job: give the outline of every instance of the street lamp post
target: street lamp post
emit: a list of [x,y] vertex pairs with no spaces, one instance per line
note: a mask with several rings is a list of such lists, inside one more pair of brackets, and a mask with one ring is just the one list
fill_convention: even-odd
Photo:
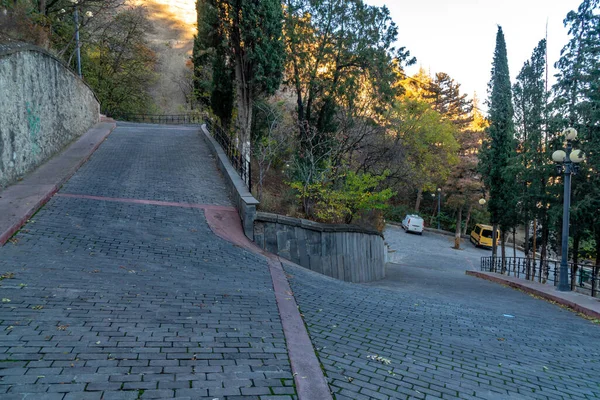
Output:
[[577,138],[577,131],[573,128],[568,128],[563,131],[567,141],[566,150],[556,150],[552,155],[552,159],[558,164],[557,169],[559,173],[564,173],[564,191],[563,212],[562,235],[562,242],[561,246],[562,250],[561,261],[559,273],[559,281],[557,290],[562,291],[570,291],[570,286],[568,278],[568,249],[569,227],[570,200],[571,194],[571,176],[577,173],[578,169],[578,165],[584,158],[581,150],[573,150],[571,142]]
[[441,188],[437,188],[438,196],[438,206],[437,225],[437,229],[440,230],[440,220],[441,202]]
[[79,27],[79,11],[78,0],[71,0],[71,3],[75,4],[73,18],[74,18],[75,30],[76,59],[78,76],[81,78],[82,77],[81,64],[80,42]]

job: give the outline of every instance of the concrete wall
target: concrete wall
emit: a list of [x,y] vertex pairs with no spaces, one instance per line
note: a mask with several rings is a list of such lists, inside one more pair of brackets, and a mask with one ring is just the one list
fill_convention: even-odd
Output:
[[217,164],[224,177],[232,199],[238,211],[245,234],[250,240],[254,240],[254,221],[256,214],[256,207],[259,203],[252,195],[248,188],[229,161],[225,153],[221,147],[208,132],[206,125],[201,126],[201,135],[217,159]]
[[258,212],[254,222],[254,241],[259,247],[311,270],[338,279],[351,282],[368,282],[385,278],[385,248],[383,236],[379,232],[366,230],[356,226],[322,224],[306,220],[266,213]]
[[229,161],[223,150],[203,125],[201,129],[201,135],[217,159],[217,164],[222,173],[229,188],[232,198],[240,216],[245,235],[263,249],[319,273],[338,279],[357,283],[377,280],[385,278],[385,265],[387,261],[387,250],[382,234],[351,225],[342,225],[322,224],[311,221],[267,213],[257,212],[256,208],[259,203],[252,195]]
[[0,188],[9,185],[50,158],[84,133],[99,121],[99,104],[93,92],[85,83],[58,60],[43,50],[34,46],[16,43],[7,45],[0,44]]

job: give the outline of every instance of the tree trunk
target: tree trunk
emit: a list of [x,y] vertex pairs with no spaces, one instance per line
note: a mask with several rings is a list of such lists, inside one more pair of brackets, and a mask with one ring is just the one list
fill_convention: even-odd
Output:
[[462,233],[463,235],[467,235],[468,225],[470,221],[471,213],[472,209],[472,205],[469,205],[468,209],[467,210],[467,214],[465,220],[464,229],[463,227]]
[[239,131],[239,137],[238,148],[240,152],[240,160],[242,171],[242,177],[246,184],[250,187],[250,157],[252,114],[253,98],[249,86],[247,73],[244,69],[244,60],[240,49],[236,53],[236,64],[235,69],[237,93],[237,123]]
[[[546,262],[547,263],[547,246],[549,234],[548,219],[546,211],[544,217],[543,223],[544,222],[542,229],[542,238],[540,260],[540,268],[539,281],[542,282],[542,275],[544,275],[544,279],[547,279],[548,269],[547,265],[543,264]],[[553,275],[557,276],[555,270]]]
[[418,213],[419,211],[420,205],[422,198],[423,189],[421,188],[419,188],[417,194],[417,196],[415,206],[415,212]]
[[460,250],[461,238],[461,232],[462,212],[462,208],[461,206],[458,210],[457,214],[456,225],[455,234],[454,249]]
[[536,268],[536,262],[537,242],[536,244],[537,238],[537,218],[535,218],[533,222],[533,250],[532,255],[533,253],[533,260],[532,265],[533,273],[529,275],[531,280],[535,280]]
[[596,246],[595,251],[595,265],[594,270],[592,274],[593,276],[592,285],[592,295],[597,295],[598,288],[600,287],[598,280],[600,277],[600,228],[596,226],[595,237]]
[[513,227],[513,257],[516,259],[516,227]]
[[562,256],[562,250],[563,252],[562,245],[562,223],[561,221],[561,226],[557,233],[556,232],[557,239],[556,243],[557,243],[557,257],[559,260]]
[[[572,258],[573,262],[571,274],[571,290],[574,291],[577,283],[578,259],[578,255],[580,244],[581,239],[581,235],[579,232],[575,232],[573,239],[573,249]],[[580,284],[582,283],[581,276],[580,278]]]
[[492,234],[492,256],[493,258],[497,257],[497,244],[498,246],[497,239],[498,226],[495,222],[493,225]]
[[529,245],[529,226],[530,222],[531,221],[527,220],[525,222],[525,228],[524,243],[524,247],[523,245],[525,257],[529,257],[530,248]]
[[501,233],[501,256],[502,274],[506,273],[506,232],[504,229]]
[[265,173],[266,173],[263,166],[259,163],[259,175],[257,193],[257,199],[260,203],[262,199],[262,197],[263,185]]

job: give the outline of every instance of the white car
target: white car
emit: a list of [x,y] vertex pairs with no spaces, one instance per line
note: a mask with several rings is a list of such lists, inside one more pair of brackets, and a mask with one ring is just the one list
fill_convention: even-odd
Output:
[[407,232],[414,232],[422,235],[423,230],[424,226],[424,221],[420,216],[416,215],[406,215],[403,221],[402,220],[402,225],[403,229]]

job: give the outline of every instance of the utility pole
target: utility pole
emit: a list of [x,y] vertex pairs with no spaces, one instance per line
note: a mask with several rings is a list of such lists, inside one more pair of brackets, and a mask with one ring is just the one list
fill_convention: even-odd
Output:
[[76,6],[74,12],[75,33],[76,49],[77,72],[79,77],[82,78],[81,63],[80,45],[79,26],[79,13],[78,6]]

